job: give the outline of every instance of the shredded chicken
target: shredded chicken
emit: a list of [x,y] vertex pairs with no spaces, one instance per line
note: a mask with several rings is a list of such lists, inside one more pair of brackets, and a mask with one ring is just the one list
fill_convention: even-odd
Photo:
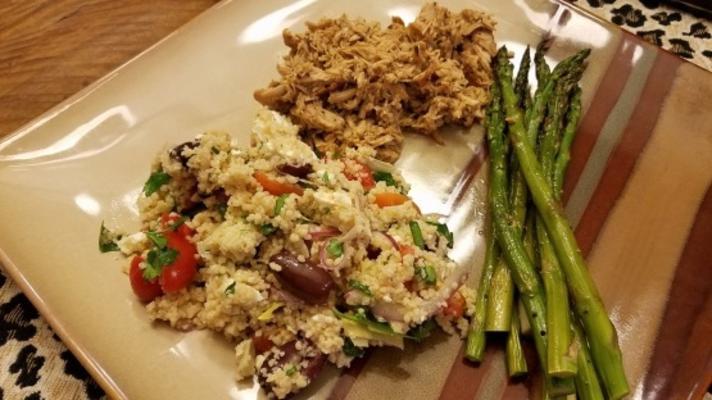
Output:
[[415,21],[407,26],[398,17],[384,30],[378,23],[344,17],[307,23],[307,31],[298,35],[286,29],[283,33],[284,43],[292,50],[277,67],[281,79],[254,93],[255,100],[273,109],[289,115],[301,127],[304,138],[324,154],[337,151],[344,146],[356,147],[369,146],[376,150],[377,158],[393,162],[400,154],[404,131],[412,131],[437,138],[437,129],[446,124],[469,126],[482,118],[489,97],[489,86],[492,82],[490,62],[496,50],[493,35],[495,22],[488,14],[468,9],[455,13],[434,3],[425,4]]

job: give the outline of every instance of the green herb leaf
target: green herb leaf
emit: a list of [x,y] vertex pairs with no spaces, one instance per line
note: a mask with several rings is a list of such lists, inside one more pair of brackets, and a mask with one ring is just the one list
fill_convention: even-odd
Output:
[[217,147],[213,146],[211,148],[211,153],[215,155],[219,153],[220,151]]
[[235,289],[236,283],[237,282],[233,281],[225,288],[224,293],[227,297],[227,295],[232,295],[235,293]]
[[150,232],[146,232],[146,236],[160,249],[164,249],[166,247],[167,243],[167,239],[162,233],[158,232],[148,231]]
[[162,186],[170,181],[171,177],[166,173],[162,171],[156,171],[151,174],[149,178],[146,182],[143,189],[145,196],[149,196],[158,190]]
[[391,173],[384,171],[374,171],[372,175],[375,181],[381,181],[385,182],[387,186],[398,187],[398,185],[393,176]]
[[333,239],[331,239],[326,248],[327,253],[329,254],[330,258],[334,259],[340,257],[343,253],[343,243],[337,240]]
[[434,268],[430,265],[425,265],[416,269],[416,273],[420,279],[428,285],[432,285],[436,283],[437,279],[436,273]]
[[363,308],[359,307],[355,313],[343,313],[335,309],[333,311],[338,318],[351,320],[363,326],[373,332],[382,334],[398,336],[403,336],[395,332],[394,332],[389,323],[377,321]]
[[221,217],[224,219],[227,211],[228,206],[227,203],[221,203],[217,204],[216,208]]
[[119,251],[119,248],[116,242],[118,240],[122,237],[117,235],[106,228],[103,221],[102,222],[100,228],[100,233],[98,241],[98,245],[100,252],[104,253],[108,252]]
[[269,236],[277,231],[277,228],[271,224],[269,224],[271,223],[261,224],[260,229],[261,233],[265,236]]
[[297,372],[297,369],[295,365],[293,364],[289,364],[289,366],[286,370],[285,368],[285,373],[286,375],[291,377],[293,375]]
[[171,223],[168,227],[168,228],[170,231],[174,231],[184,224],[187,219],[185,216],[180,216],[180,217]]
[[446,224],[428,221],[427,223],[431,225],[433,225],[437,227],[437,232],[441,235],[446,238],[448,248],[452,248],[454,243],[454,236],[452,232],[451,232]]
[[281,194],[283,195],[279,195],[275,203],[274,212],[275,216],[280,214],[285,204],[285,202],[289,194]]
[[368,296],[372,296],[372,292],[371,292],[369,287],[363,283],[357,280],[351,279],[348,282],[348,286],[351,288],[361,291],[363,293]]
[[436,326],[435,322],[430,318],[421,324],[409,330],[406,337],[415,341],[419,343],[423,341],[425,338],[429,337],[433,330]]
[[328,185],[330,184],[330,180],[328,172],[325,171],[322,176],[322,179],[324,183]]
[[415,221],[410,221],[409,223],[410,229],[414,244],[418,247],[422,249],[425,247],[421,229],[420,228],[419,224]]
[[149,251],[146,260],[146,266],[143,270],[143,277],[147,280],[152,280],[160,276],[163,268],[173,263],[179,254],[176,250],[169,247],[162,248],[156,248]]
[[364,349],[355,345],[349,337],[344,337],[344,344],[342,350],[346,356],[357,358],[362,357],[365,353]]

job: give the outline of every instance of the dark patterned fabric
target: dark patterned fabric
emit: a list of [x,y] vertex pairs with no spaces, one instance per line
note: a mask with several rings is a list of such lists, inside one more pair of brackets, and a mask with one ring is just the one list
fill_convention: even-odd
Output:
[[672,8],[664,2],[655,0],[568,0],[571,2],[639,36],[649,42],[665,49],[704,68],[712,71],[712,20],[707,19],[704,15],[694,15],[690,13]]
[[[71,353],[65,347],[30,303],[6,277],[0,271],[0,400],[91,399],[105,398],[103,391],[90,377]],[[707,69],[712,70],[712,21],[670,8],[655,0],[570,0],[575,4],[634,33],[649,42],[662,47]]]

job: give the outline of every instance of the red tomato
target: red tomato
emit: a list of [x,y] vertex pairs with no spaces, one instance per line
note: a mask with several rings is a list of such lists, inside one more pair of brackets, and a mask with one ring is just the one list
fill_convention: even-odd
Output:
[[402,256],[404,256],[408,254],[414,254],[414,252],[415,252],[413,247],[407,245],[399,244],[399,251]]
[[352,163],[356,165],[356,168],[349,170],[348,168],[344,171],[344,175],[350,180],[359,180],[364,189],[368,190],[375,186],[375,181],[371,170],[369,166],[359,161],[351,160]]
[[174,262],[164,267],[159,278],[160,285],[164,292],[169,293],[178,291],[188,286],[192,281],[197,272],[197,261],[195,257],[197,251],[195,245],[185,237],[176,232],[170,231],[166,231],[162,233],[167,238],[167,247],[177,250],[178,254]]
[[253,176],[258,182],[264,190],[275,196],[278,196],[283,194],[294,193],[299,195],[303,195],[303,189],[299,186],[291,183],[278,181],[271,178],[268,175],[261,171],[256,171]]
[[139,299],[144,302],[149,302],[162,294],[163,292],[157,278],[152,281],[147,281],[143,276],[143,272],[140,267],[140,263],[144,260],[139,256],[135,256],[132,260],[130,265],[129,276],[131,286],[134,292]]
[[[169,229],[177,222],[182,218],[179,214],[175,213],[164,213],[161,217],[161,226],[165,229]],[[184,223],[182,223],[174,230],[184,237],[191,236],[194,234],[194,231],[188,226]]]
[[446,316],[450,316],[455,318],[459,318],[464,314],[465,306],[465,298],[460,292],[456,290],[450,297],[447,301],[447,306],[443,309],[442,314]]
[[271,349],[274,345],[272,341],[268,337],[261,335],[256,335],[252,337],[253,345],[257,354],[261,354]]

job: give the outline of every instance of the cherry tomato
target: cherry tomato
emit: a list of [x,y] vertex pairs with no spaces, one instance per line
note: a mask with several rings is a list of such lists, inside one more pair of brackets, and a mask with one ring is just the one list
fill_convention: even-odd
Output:
[[261,171],[256,171],[253,176],[258,182],[261,185],[263,189],[273,195],[278,196],[283,194],[294,193],[299,195],[303,194],[303,189],[299,186],[291,183],[278,181],[271,178],[268,175]]
[[195,245],[185,237],[176,232],[170,231],[166,231],[162,233],[167,238],[167,247],[176,250],[178,253],[173,263],[164,267],[159,278],[160,285],[164,292],[169,293],[178,291],[188,286],[192,281],[197,272],[197,261],[195,257],[197,251]]
[[402,256],[404,256],[408,254],[414,254],[415,252],[413,247],[411,246],[400,244],[399,245],[399,251]]
[[134,292],[139,299],[144,302],[149,302],[162,294],[163,292],[157,278],[151,281],[147,281],[143,276],[143,272],[140,267],[140,263],[144,260],[139,256],[135,256],[132,260],[130,265],[129,276],[131,286]]
[[460,292],[456,290],[450,297],[447,301],[447,306],[443,309],[442,314],[446,316],[450,316],[455,318],[459,318],[464,314],[465,306],[465,298]]
[[263,335],[256,335],[252,337],[253,345],[257,354],[261,354],[271,349],[275,344],[267,337]]
[[368,190],[375,186],[375,181],[371,170],[369,166],[359,161],[351,160],[351,161],[355,166],[355,168],[345,170],[344,175],[350,180],[357,180],[360,182],[364,189]]
[[[165,229],[171,229],[174,224],[181,220],[182,217],[176,213],[164,213],[161,217],[161,226]],[[182,222],[178,227],[172,230],[177,232],[181,235],[185,237],[191,236],[195,233],[189,226]]]

